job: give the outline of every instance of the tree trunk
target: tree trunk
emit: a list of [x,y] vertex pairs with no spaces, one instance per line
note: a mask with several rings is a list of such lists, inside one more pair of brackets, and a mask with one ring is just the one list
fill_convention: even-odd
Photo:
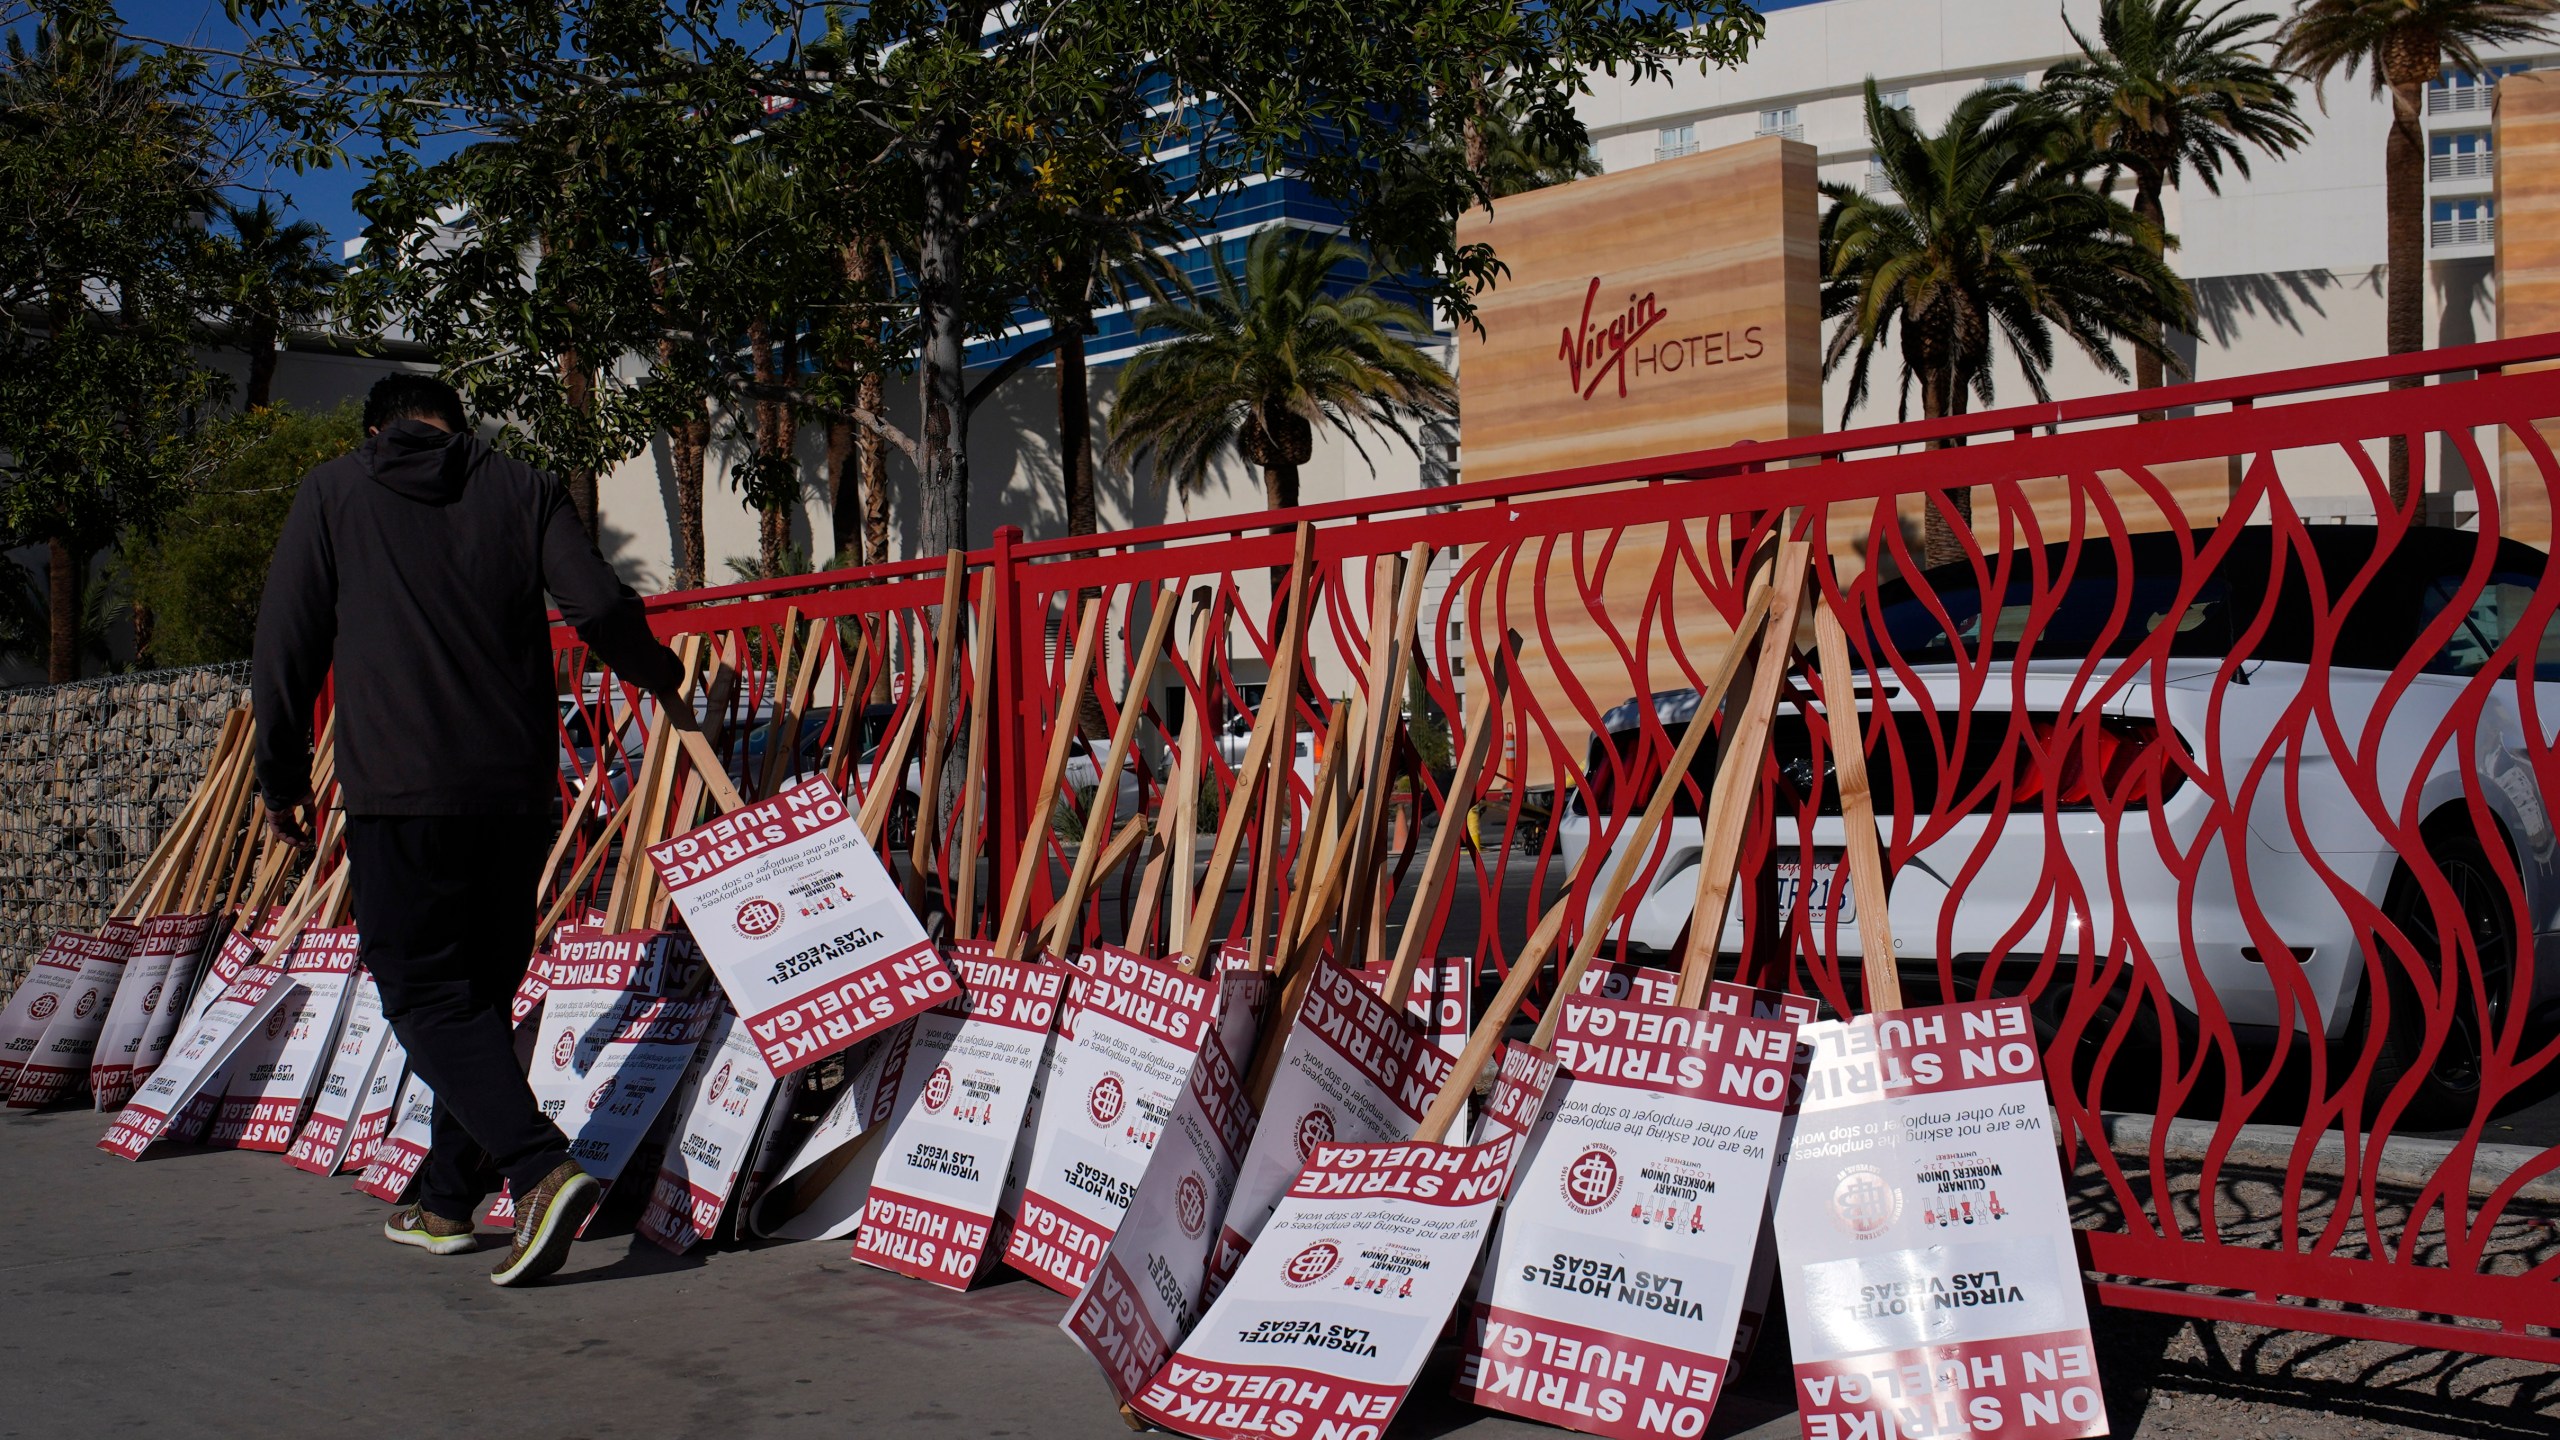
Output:
[[1052,321],[1058,337],[1056,356],[1058,372],[1057,413],[1068,534],[1078,536],[1098,534],[1098,512],[1083,329],[1077,324]]
[[707,545],[704,525],[705,473],[710,424],[700,407],[707,402],[697,401],[695,411],[671,429],[670,438],[677,497],[680,546],[678,588],[699,589],[707,583]]
[[[1925,568],[1960,561],[1967,556],[1964,535],[1970,531],[1972,516],[1971,487],[1955,486],[1945,491],[1943,506],[1933,496],[1925,512],[1923,564]],[[1951,394],[1956,388],[1955,380],[1934,363],[1918,367],[1925,419],[1945,418],[1952,411]],[[1952,441],[1939,441],[1937,447],[1951,446]]]
[[[865,427],[857,437],[862,529],[862,563],[875,565],[889,562],[889,510],[887,488],[887,442],[880,433]],[[877,416],[885,403],[885,383],[880,373],[874,371],[864,374],[857,394],[860,405],[868,412]]]
[[[2394,117],[2386,139],[2387,285],[2387,352],[2397,355],[2424,349],[2425,228],[2424,143],[2420,114],[2424,81],[2394,77],[2389,87]],[[2405,436],[2395,436],[2389,441],[2388,486],[2393,505],[2405,507],[2412,488],[2411,458]],[[2394,389],[2413,387],[2416,378],[2393,381]]]
[[[2138,178],[2134,209],[2137,214],[2153,231],[2146,243],[2156,257],[2165,255],[2165,214],[2161,183],[2157,177],[2146,176]],[[2137,345],[2133,360],[2135,387],[2144,390],[2158,388],[2163,384],[2164,368],[2159,355]],[[2164,412],[2144,412],[2141,418],[2146,422],[2162,418]],[[2165,340],[2165,331],[2154,329],[2154,338]]]
[[275,326],[260,320],[252,326],[245,345],[248,358],[248,372],[243,409],[250,411],[266,409],[271,405],[274,378],[278,363]]
[[760,390],[755,405],[757,475],[749,498],[758,515],[759,565],[767,577],[781,573],[789,541],[789,508],[798,487],[785,481],[795,476],[793,449],[796,438],[796,418],[790,406],[777,392],[792,367],[793,345],[787,337],[777,344],[767,323],[759,320],[749,330],[754,379]]
[[[598,476],[593,470],[582,466],[570,466],[562,478],[584,529],[591,542],[600,543]],[[559,359],[565,396],[571,409],[582,416],[591,412],[593,401],[593,376],[574,349],[561,352]]]
[[78,679],[81,666],[80,643],[84,562],[65,541],[58,538],[50,541],[48,559],[49,599],[48,681],[59,684]]
[[962,266],[967,204],[967,161],[962,148],[965,137],[958,124],[944,124],[931,137],[924,150],[923,217],[918,233],[917,297],[924,331],[919,377],[921,418],[919,554],[932,555],[967,546],[970,537]]
[[854,472],[858,425],[840,416],[830,415],[827,420],[825,448],[831,549],[829,563],[839,559],[856,566],[864,564],[859,519],[860,481]]

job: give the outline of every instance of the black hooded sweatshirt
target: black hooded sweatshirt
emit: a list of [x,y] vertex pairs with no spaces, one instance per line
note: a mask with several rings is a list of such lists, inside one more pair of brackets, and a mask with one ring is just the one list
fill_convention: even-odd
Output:
[[558,806],[559,719],[545,592],[600,659],[625,679],[661,694],[678,685],[680,662],[649,631],[640,601],[599,555],[557,479],[492,450],[483,440],[405,419],[386,426],[355,451],[314,468],[302,481],[272,560],[258,619],[253,666],[257,777],[263,794],[277,804],[310,792],[313,706],[334,668],[336,766],[345,809],[353,815],[547,814]]

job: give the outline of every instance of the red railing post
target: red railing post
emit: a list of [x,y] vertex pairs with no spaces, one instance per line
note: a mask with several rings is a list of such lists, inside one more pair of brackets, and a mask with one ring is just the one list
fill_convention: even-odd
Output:
[[[983,890],[992,910],[1018,864],[1021,839],[1029,818],[1025,794],[1035,778],[1025,738],[1036,731],[1035,703],[1046,682],[1038,663],[1042,648],[1036,629],[1025,642],[1025,631],[1037,624],[1019,584],[1020,568],[1014,552],[1024,533],[1017,526],[996,527],[988,554],[986,615],[996,627],[991,681],[995,686],[987,712],[995,729],[987,749],[991,773],[982,780],[990,787],[985,850],[991,880]],[[968,917],[956,917],[962,928],[971,923]]]

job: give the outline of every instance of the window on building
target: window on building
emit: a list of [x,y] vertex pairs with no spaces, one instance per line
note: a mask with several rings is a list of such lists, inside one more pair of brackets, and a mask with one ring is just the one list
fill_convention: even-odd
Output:
[[1774,135],[1792,139],[1802,139],[1802,129],[1796,108],[1788,106],[1760,110],[1756,134],[1762,137]]
[[1898,89],[1880,93],[1880,102],[1883,107],[1902,111],[1908,114],[1914,110],[1908,89]]
[[1867,162],[1862,184],[1863,192],[1870,195],[1892,195],[1894,187],[1879,158],[1871,155]]
[[2486,131],[2435,132],[2429,138],[2428,176],[2431,181],[2445,182],[2487,178],[2493,173],[2490,138]]
[[1698,149],[1694,122],[1673,126],[1662,126],[1657,133],[1656,159],[1669,159],[1693,153]]
[[1996,75],[1991,77],[1984,83],[1991,88],[2008,88],[2023,89],[2028,88],[2030,78],[2025,72]]
[[2430,208],[2429,243],[2431,247],[2479,246],[2493,243],[2496,238],[2495,202],[2485,197],[2444,199],[2433,201]]

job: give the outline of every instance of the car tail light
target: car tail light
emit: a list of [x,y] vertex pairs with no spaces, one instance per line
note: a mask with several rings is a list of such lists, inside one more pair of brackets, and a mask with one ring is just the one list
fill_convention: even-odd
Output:
[[[2060,738],[2061,726],[2055,716],[2031,715],[2026,721],[2045,760],[2041,765],[2024,745],[2017,748],[2012,767],[2012,806],[2042,803],[2049,777],[2057,809],[2093,810],[2103,798],[2115,798],[2127,808],[2146,808],[2150,800],[2149,787],[2141,772],[2161,737],[2160,727],[2151,719],[2112,717],[2078,727],[2066,745]],[[2163,801],[2183,786],[2184,774],[2173,765],[2160,766],[2159,791]]]

